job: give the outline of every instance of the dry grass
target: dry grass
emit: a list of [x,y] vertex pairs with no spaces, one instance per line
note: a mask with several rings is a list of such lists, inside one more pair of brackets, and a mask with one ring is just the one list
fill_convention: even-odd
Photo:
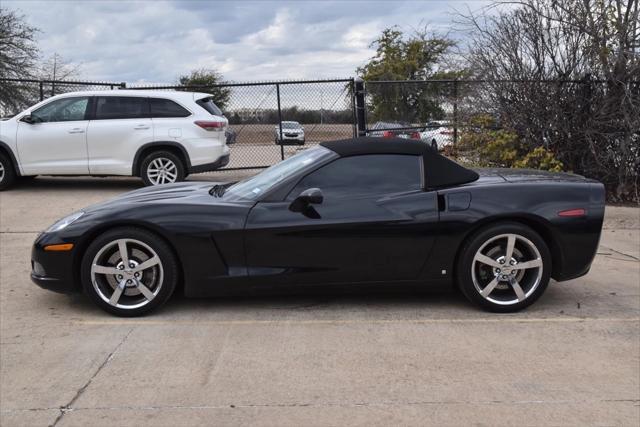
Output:
[[[276,124],[241,124],[239,125],[230,125],[231,128],[237,132],[236,144],[274,144]],[[349,124],[310,124],[304,125],[305,133],[305,137],[308,142],[316,142],[343,139],[353,137],[353,126]]]

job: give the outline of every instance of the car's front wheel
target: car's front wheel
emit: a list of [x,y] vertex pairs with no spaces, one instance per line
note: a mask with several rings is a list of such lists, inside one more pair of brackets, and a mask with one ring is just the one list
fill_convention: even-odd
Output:
[[469,300],[490,311],[497,312],[512,312],[520,310],[532,304],[543,294],[550,280],[551,268],[551,257],[549,249],[543,239],[532,229],[522,224],[509,222],[490,226],[479,231],[468,239],[461,250],[457,268],[457,278],[460,289]]
[[8,157],[4,153],[0,152],[0,191],[4,190],[8,188],[13,185],[16,179],[15,169],[14,171],[13,165]]
[[184,164],[178,156],[168,151],[157,151],[146,156],[143,160],[141,166],[141,177],[145,185],[149,186],[173,183],[183,181],[186,175]]
[[129,317],[143,315],[157,308],[166,302],[175,289],[178,278],[178,266],[176,258],[168,244],[158,236],[143,229],[126,227],[112,230],[97,237],[87,248],[81,264],[81,279],[84,290],[97,305],[104,310],[115,315]]

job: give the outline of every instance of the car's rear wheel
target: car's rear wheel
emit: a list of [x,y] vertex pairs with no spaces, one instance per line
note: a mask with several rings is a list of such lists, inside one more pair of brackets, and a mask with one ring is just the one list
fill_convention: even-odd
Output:
[[89,245],[82,260],[81,277],[83,288],[93,301],[104,310],[115,315],[128,317],[146,314],[165,303],[174,291],[178,277],[178,266],[176,258],[168,244],[154,234],[138,228],[118,228],[102,234]]
[[16,174],[12,164],[10,160],[5,154],[0,152],[0,191],[7,189],[13,185],[16,179]]
[[550,280],[551,268],[551,256],[545,241],[532,229],[519,223],[503,223],[490,226],[476,233],[467,240],[462,249],[457,268],[457,278],[460,289],[469,300],[490,311],[499,312],[512,312],[520,310],[532,304],[543,294]]
[[141,166],[141,177],[145,185],[149,186],[173,183],[183,181],[186,175],[184,164],[178,156],[168,151],[157,151],[146,156],[143,160]]

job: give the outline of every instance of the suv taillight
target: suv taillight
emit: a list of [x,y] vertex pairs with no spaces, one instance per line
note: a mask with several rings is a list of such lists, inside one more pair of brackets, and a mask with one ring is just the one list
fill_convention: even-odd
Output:
[[383,137],[386,138],[393,138],[394,136],[393,132],[391,131],[383,131]]
[[224,122],[212,121],[195,121],[194,124],[208,131],[219,131],[223,130],[225,125]]

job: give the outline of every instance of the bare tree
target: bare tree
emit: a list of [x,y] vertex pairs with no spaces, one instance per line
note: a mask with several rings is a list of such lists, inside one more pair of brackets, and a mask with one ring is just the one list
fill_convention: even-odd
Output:
[[77,90],[77,86],[61,85],[57,85],[55,81],[73,80],[79,77],[81,70],[81,64],[72,63],[66,60],[58,53],[55,53],[40,64],[37,74],[39,79],[51,81],[51,83],[47,85],[47,92],[50,92],[51,96],[70,90]]
[[[0,8],[0,78],[5,79],[33,77],[35,64],[39,52],[35,40],[35,36],[38,30],[25,22],[24,17],[5,8]],[[0,79],[0,109],[7,111],[15,111],[29,101],[32,91],[20,83]]]
[[66,60],[58,53],[55,53],[43,61],[39,67],[38,74],[39,78],[45,80],[70,80],[77,79],[81,71],[81,64],[76,64]]
[[605,183],[613,200],[638,199],[638,181],[640,162],[640,46],[638,0],[524,0],[517,2],[499,2],[478,13],[468,13],[460,21],[470,33],[469,68],[478,78],[504,82],[489,84],[477,98],[485,100],[484,110],[492,112],[501,122],[519,135],[523,144],[531,149],[542,146],[552,150],[569,169],[599,179]]

